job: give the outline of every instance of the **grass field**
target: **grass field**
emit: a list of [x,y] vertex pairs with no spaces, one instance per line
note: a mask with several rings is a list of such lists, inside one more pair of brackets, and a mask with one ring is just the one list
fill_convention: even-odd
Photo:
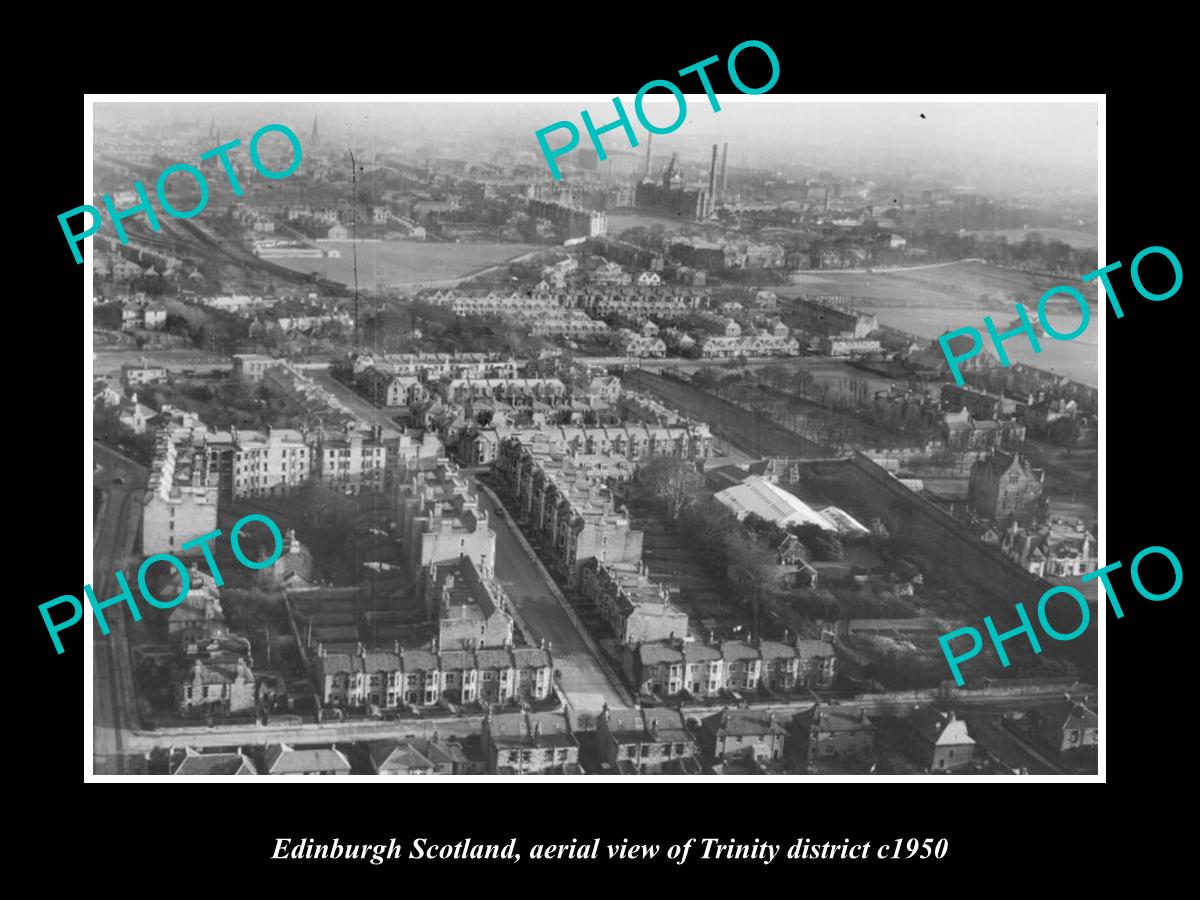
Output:
[[1031,228],[1029,229],[1003,229],[995,231],[969,232],[975,236],[981,238],[1005,237],[1010,245],[1023,242],[1029,234],[1036,233],[1041,235],[1044,240],[1049,241],[1054,240],[1061,241],[1076,249],[1094,248],[1098,246],[1097,235],[1087,232],[1055,228]]
[[[983,330],[983,317],[991,315],[998,329],[1005,331],[1015,316],[1015,304],[1023,302],[1035,317],[1038,299],[1045,291],[1066,281],[975,262],[965,262],[903,270],[856,273],[823,272],[792,275],[796,287],[779,289],[780,296],[793,296],[800,293],[827,293],[858,298],[860,306],[876,313],[880,323],[927,338],[935,338],[946,330],[970,326]],[[1082,336],[1067,342],[1044,339],[1042,353],[1034,354],[1026,341],[1018,339],[1005,345],[1011,359],[1063,374],[1088,385],[1098,385],[1097,293],[1094,284],[1086,287],[1073,283],[1092,304],[1091,322]],[[1060,331],[1071,332],[1079,323],[1079,310],[1070,302],[1049,307],[1050,323]]]

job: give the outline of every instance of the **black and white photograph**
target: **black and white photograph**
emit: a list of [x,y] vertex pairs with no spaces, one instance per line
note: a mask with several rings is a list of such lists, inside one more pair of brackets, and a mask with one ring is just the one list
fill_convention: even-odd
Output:
[[[61,216],[63,259],[87,274],[90,417],[85,423],[92,582],[72,597],[39,597],[47,646],[83,633],[89,782],[410,777],[491,783],[528,775],[570,781],[1104,781],[1102,620],[1109,614],[1103,513],[1102,329],[1115,329],[1104,257],[1104,95],[802,96],[719,87],[716,96],[679,77],[680,94],[548,96],[89,97],[85,115],[90,171],[82,206]],[[1175,255],[1151,239],[1112,276],[1126,308],[1170,295]],[[1155,546],[1141,565],[1147,594],[1168,595],[1173,554]]]

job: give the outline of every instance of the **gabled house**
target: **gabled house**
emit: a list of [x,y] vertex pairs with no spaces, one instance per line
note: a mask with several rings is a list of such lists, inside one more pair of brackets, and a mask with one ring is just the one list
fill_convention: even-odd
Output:
[[816,706],[810,714],[808,732],[810,760],[833,757],[838,758],[852,755],[862,757],[870,756],[874,749],[876,728],[862,709]]
[[258,774],[253,762],[242,752],[202,752],[187,746],[184,756],[170,774],[181,776],[207,775],[216,776],[239,776],[248,775],[253,776]]
[[954,711],[944,712],[930,705],[924,705],[916,708],[904,721],[905,730],[909,751],[915,761],[931,772],[950,771],[970,765],[973,757],[975,742],[970,736],[965,722],[956,718]]
[[410,742],[389,740],[374,742],[369,746],[368,755],[373,772],[378,775],[397,775],[402,776],[427,775],[437,773],[437,768],[431,760],[416,749]]
[[753,709],[730,709],[726,708],[701,720],[700,748],[706,762],[716,770],[736,761],[753,763],[774,762],[782,760],[787,731],[773,712]]
[[678,710],[660,708],[610,710],[606,705],[596,720],[596,737],[601,759],[621,775],[650,774],[700,774],[701,768],[697,759],[697,745]]
[[1084,703],[1073,701],[1069,697],[1062,701],[1046,707],[1035,708],[1027,714],[1027,719],[1035,735],[1047,746],[1056,750],[1060,753],[1098,746],[1098,714]]
[[297,748],[287,744],[271,744],[265,748],[263,774],[270,775],[350,775],[352,767],[345,754],[334,746],[325,746]]
[[566,715],[562,713],[518,713],[493,715],[489,712],[484,718],[482,732],[484,753],[487,757],[489,774],[578,774],[582,772],[578,763],[579,745],[570,728]]

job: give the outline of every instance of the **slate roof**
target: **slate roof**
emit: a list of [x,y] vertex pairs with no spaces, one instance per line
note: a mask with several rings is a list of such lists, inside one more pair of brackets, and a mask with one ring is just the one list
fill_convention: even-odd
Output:
[[432,761],[414,747],[411,742],[383,741],[371,744],[370,753],[372,762],[377,771],[396,770],[427,769],[432,771],[434,765]]
[[828,642],[816,640],[802,640],[796,641],[796,647],[798,655],[803,659],[808,659],[824,657],[832,657],[836,655],[833,645]]
[[511,652],[506,649],[485,649],[476,650],[477,669],[500,669],[509,668],[513,665]]
[[765,661],[777,659],[789,659],[793,658],[797,655],[795,649],[789,644],[771,641],[762,641],[758,648],[762,658]]
[[722,656],[727,661],[752,660],[757,660],[759,657],[758,649],[747,643],[742,641],[726,641],[721,646]]
[[858,711],[846,709],[820,708],[815,713],[812,728],[820,733],[854,732],[874,729],[874,725],[869,718],[864,716],[860,717]]
[[208,775],[217,776],[240,775],[256,775],[257,772],[251,760],[241,753],[203,753],[189,752],[172,774],[177,775]]
[[267,747],[265,756],[266,774],[305,774],[325,771],[350,772],[351,766],[345,755],[334,747],[322,747],[297,749],[285,744],[274,744]]
[[515,664],[518,668],[529,667],[548,667],[551,661],[550,655],[546,650],[539,648],[515,648],[512,653]]
[[692,663],[708,661],[713,661],[721,659],[721,654],[716,648],[697,642],[684,643],[682,650],[683,656],[688,663]]
[[786,730],[777,718],[765,710],[739,709],[737,710],[723,710],[702,720],[702,727],[707,731],[713,733],[723,730],[727,735],[740,736],[756,736],[770,734],[785,734]]
[[974,744],[975,742],[969,735],[965,722],[954,717],[953,713],[946,713],[932,706],[927,705],[918,708],[905,719],[906,726],[920,737],[925,742],[935,746],[954,746]]

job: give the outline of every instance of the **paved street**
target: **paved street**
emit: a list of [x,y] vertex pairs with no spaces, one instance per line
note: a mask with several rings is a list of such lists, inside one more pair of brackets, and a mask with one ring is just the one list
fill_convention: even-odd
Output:
[[[262,745],[281,741],[294,744],[348,742],[417,736],[430,737],[435,732],[440,736],[479,734],[481,726],[481,716],[391,722],[371,722],[311,724],[299,726],[239,726],[235,728],[209,728],[202,726],[123,734],[125,752],[141,753],[156,747],[224,747]],[[967,718],[974,730],[976,717],[995,717],[1002,710],[1032,707],[1061,699],[1062,692],[1060,687],[1048,687],[1045,691],[1019,698],[1001,695],[986,695],[975,697],[972,703],[952,702],[952,706]],[[912,710],[912,701],[883,699],[839,701],[839,707],[850,710],[862,709],[869,715],[900,715]],[[774,711],[782,721],[813,707],[813,700],[798,700],[755,708]],[[682,709],[684,717],[700,719],[720,711],[722,704],[707,706],[687,706]],[[593,711],[600,709],[598,702],[577,703],[578,708]],[[1034,775],[1046,771],[1044,767],[1029,767]]]
[[326,370],[312,370],[304,373],[318,385],[331,393],[353,413],[364,422],[382,426],[393,431],[399,430],[391,418],[402,410],[395,408],[389,410],[378,407],[335,378]]
[[537,634],[551,643],[555,667],[561,671],[560,687],[574,708],[598,710],[605,701],[613,708],[624,708],[627,704],[611,684],[580,633],[568,617],[513,533],[514,526],[496,510],[495,504],[485,492],[478,491],[480,505],[488,511],[491,526],[497,535],[496,570],[498,577],[524,619]]
[[235,728],[208,728],[204,726],[143,732],[127,736],[126,752],[143,753],[154,748],[259,746],[273,743],[308,744],[367,741],[413,737],[431,738],[435,733],[440,737],[479,735],[482,727],[482,716],[390,722],[368,722],[295,726],[246,726]]
[[[131,729],[136,727],[137,705],[132,666],[125,629],[140,625],[131,621],[124,604],[107,609],[110,635],[103,636],[90,611],[85,609],[85,621],[93,620],[93,751],[96,774],[119,774],[123,772],[122,755],[131,751]],[[95,485],[108,494],[101,519],[97,522],[93,558],[93,588],[98,600],[108,599],[119,591],[113,572],[124,567],[129,580],[129,562],[139,556],[134,544],[140,522],[143,490],[148,474],[145,468],[120,456],[99,443],[93,443],[94,463],[103,468],[95,475]],[[81,591],[80,601],[87,602]]]

